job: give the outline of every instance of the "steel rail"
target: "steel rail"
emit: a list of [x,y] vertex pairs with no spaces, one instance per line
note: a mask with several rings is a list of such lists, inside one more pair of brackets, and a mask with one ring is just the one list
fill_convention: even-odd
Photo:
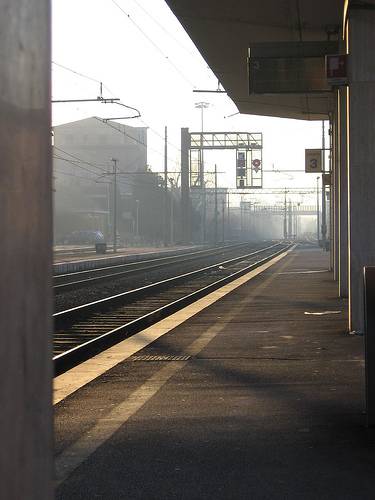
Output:
[[[147,271],[159,269],[169,264],[173,264],[189,262],[213,255],[217,255],[245,247],[250,243],[243,243],[241,244],[229,245],[180,254],[170,256],[166,256],[135,262],[111,265],[99,268],[58,275],[54,277],[54,282],[63,281],[63,283],[57,283],[52,287],[57,293],[75,289],[81,286],[87,286],[99,282],[132,275],[142,271]],[[64,281],[81,276],[89,276],[87,278],[64,282]],[[122,271],[110,272],[115,270],[126,269]],[[91,276],[96,274],[100,276]],[[102,274],[100,273],[109,273],[110,274]]]
[[58,329],[68,322],[73,323],[84,316],[88,316],[92,313],[96,313],[128,303],[129,299],[133,300],[143,296],[149,292],[154,292],[192,277],[200,275],[221,266],[237,263],[255,255],[258,255],[276,247],[282,247],[263,258],[225,277],[215,281],[186,295],[161,306],[152,311],[111,330],[101,334],[66,351],[53,357],[54,370],[56,375],[63,373],[72,367],[102,351],[180,309],[239,277],[269,261],[289,249],[292,245],[275,244],[255,252],[210,266],[147,286],[67,310],[54,315],[55,323]]

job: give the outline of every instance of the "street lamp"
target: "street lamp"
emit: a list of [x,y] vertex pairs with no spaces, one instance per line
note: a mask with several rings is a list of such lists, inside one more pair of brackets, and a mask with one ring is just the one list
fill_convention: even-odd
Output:
[[195,108],[201,110],[201,138],[200,145],[201,143],[200,154],[200,178],[202,198],[202,211],[201,215],[202,237],[202,242],[204,243],[206,239],[206,201],[204,167],[204,153],[203,144],[204,122],[204,110],[210,106],[210,103],[206,102],[199,102],[195,104]]
[[196,109],[201,109],[201,129],[203,135],[204,127],[204,109],[207,109],[210,105],[210,103],[206,102],[199,102],[194,104]]

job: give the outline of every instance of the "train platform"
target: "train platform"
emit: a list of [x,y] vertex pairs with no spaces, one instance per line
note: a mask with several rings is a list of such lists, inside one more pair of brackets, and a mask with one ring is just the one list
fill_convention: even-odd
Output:
[[375,487],[375,462],[374,433],[365,427],[363,338],[349,335],[346,330],[346,303],[338,297],[326,254],[318,249],[298,247],[273,263],[250,273],[57,378],[55,385],[56,444],[56,498],[61,499],[302,499],[373,499]]
[[153,247],[135,247],[119,248],[115,254],[110,250],[103,255],[97,254],[92,247],[90,253],[88,246],[86,251],[83,247],[74,251],[68,250],[66,253],[62,251],[54,252],[54,257],[53,270],[54,274],[59,274],[94,269],[100,267],[144,260],[154,258],[158,258],[171,255],[176,255],[187,252],[207,248],[206,246],[198,245],[187,245],[185,246]]
[[58,263],[63,262],[70,262],[76,260],[104,258],[109,256],[128,255],[152,253],[170,252],[172,251],[187,250],[201,247],[197,245],[177,245],[165,247],[152,246],[132,247],[119,247],[114,255],[111,247],[108,248],[106,254],[102,255],[96,253],[93,245],[86,245],[84,246],[58,246],[54,247],[53,256],[54,254],[54,262]]

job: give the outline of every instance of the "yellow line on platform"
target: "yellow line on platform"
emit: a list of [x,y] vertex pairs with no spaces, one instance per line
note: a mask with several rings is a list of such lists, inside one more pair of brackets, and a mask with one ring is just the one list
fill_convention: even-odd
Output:
[[54,391],[53,404],[56,404],[85,385],[156,340],[229,293],[261,273],[278,262],[292,251],[294,247],[261,266],[193,303],[162,320],[82,363],[54,379]]
[[[55,463],[55,483],[56,487],[66,479],[91,455],[103,444],[108,440],[166,384],[174,375],[188,364],[190,360],[169,362],[157,371],[123,401],[111,410],[109,414],[98,420],[96,424],[57,457]],[[176,318],[172,322],[172,317],[168,318],[169,322],[162,329],[158,328],[154,333],[154,340],[168,331],[206,307],[267,269],[287,255],[289,250],[253,271],[203,298],[175,314]],[[249,302],[269,286],[278,275],[274,273],[261,282],[251,297],[244,297],[240,302],[223,321],[215,322],[187,347],[184,353],[190,356],[196,356],[238,315],[238,310],[248,306]],[[140,333],[123,342],[129,345],[131,340],[140,335]],[[151,333],[156,325],[142,332],[143,336],[147,330]],[[145,336],[136,346],[142,345],[145,341]],[[131,345],[129,353],[136,352]],[[287,267],[288,261],[283,264],[282,268]],[[167,320],[161,320],[160,324]]]

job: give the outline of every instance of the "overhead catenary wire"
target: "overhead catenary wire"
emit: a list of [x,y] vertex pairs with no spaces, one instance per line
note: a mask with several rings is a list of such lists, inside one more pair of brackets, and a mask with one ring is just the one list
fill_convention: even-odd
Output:
[[128,19],[142,34],[149,42],[162,56],[174,69],[180,76],[180,77],[192,87],[197,88],[195,84],[183,73],[163,51],[154,41],[138,24],[118,3],[116,0],[111,0],[114,5],[125,15]]
[[[131,135],[126,133],[124,130],[117,128],[114,124],[107,122],[101,118],[97,117],[93,117],[96,119],[108,126],[109,126],[137,143],[142,146],[151,150],[152,150],[158,154],[163,155],[161,151],[155,149]],[[53,147],[57,150],[69,156],[78,162],[88,165],[103,171],[102,167],[106,168],[108,166],[105,164],[101,164],[95,163],[85,160],[78,156],[68,152],[59,147],[55,145]],[[131,166],[137,163],[139,157],[132,162],[127,166]],[[173,159],[169,158],[168,159],[173,162],[179,167],[179,162]],[[123,126],[119,123],[120,127]],[[127,172],[121,171],[125,173]]]
[[[62,148],[57,148],[62,152],[70,156],[74,159],[66,158],[62,157],[55,154],[52,156],[56,159],[68,162],[69,163],[97,176],[106,176],[109,172],[109,164],[94,164],[86,161],[61,149]],[[144,174],[150,174],[154,173],[149,171],[141,172],[129,172],[119,169],[118,170],[119,174],[133,175]],[[139,162],[140,158],[139,156],[132,161],[132,162],[127,164],[128,169],[134,165]],[[82,166],[81,163],[100,169],[100,172],[93,171]],[[105,168],[99,168],[103,166]]]
[[93,81],[93,82],[101,84],[102,82],[99,80],[85,74],[77,71],[67,66],[61,64],[55,61],[52,61],[52,65],[53,64],[65,70],[75,74],[83,78]]
[[[58,147],[54,146],[58,150],[63,153],[71,157],[72,158],[65,158],[61,156],[55,154],[52,156],[56,159],[67,162],[91,174],[96,176],[96,181],[101,178],[111,174],[108,169],[109,165],[105,164],[100,164],[89,162]],[[135,182],[131,182],[131,176],[142,175],[158,175],[159,172],[148,171],[140,172],[131,172],[118,169],[118,175],[125,175],[129,176],[126,180],[126,182],[120,182],[121,185],[126,186],[134,186],[137,184]],[[138,163],[140,159],[140,155],[131,162],[127,164],[128,169],[129,168]],[[85,165],[91,166],[98,169],[100,171],[94,171],[87,168],[81,165],[82,162]]]
[[86,160],[84,160],[81,158],[71,153],[70,153],[55,145],[54,144],[53,148],[67,155],[80,162],[88,165],[98,169],[102,171],[104,169],[101,167],[105,167],[105,165],[96,164]]
[[52,61],[52,65],[53,64],[69,72],[78,76],[92,81],[96,83],[98,83],[102,85],[103,89],[105,89],[114,97],[116,94],[105,84],[101,81],[92,77],[81,72],[79,72],[70,67],[61,64],[56,62],[57,61]]
[[[71,164],[76,167],[80,168],[89,173],[93,174],[96,177],[90,176],[81,176],[74,172],[70,172],[64,171],[54,168],[54,173],[59,174],[75,177],[93,182],[97,184],[102,184],[106,182],[99,182],[100,176],[95,172],[89,170],[68,159],[58,158],[63,160]],[[125,179],[123,180],[118,180],[118,184],[124,187],[133,187],[137,184],[130,179]],[[109,174],[109,172],[105,172],[105,174]],[[111,182],[107,183],[110,184]]]
[[176,37],[159,22],[148,10],[144,8],[138,0],[132,0],[138,7],[140,9],[165,33],[178,45],[191,56],[195,58],[195,53],[190,49],[187,47]]
[[195,59],[197,55],[201,57],[205,64],[205,69],[209,72],[210,76],[216,78],[211,69],[205,62],[198,50],[195,54],[195,52],[187,47],[176,37],[159,22],[148,10],[144,8],[138,0],[132,0],[155,24],[168,36],[187,53],[193,58]]
[[55,169],[54,173],[54,177],[59,175],[63,175],[77,178],[90,181],[96,183],[96,180],[92,177],[91,177],[80,175],[74,172],[71,172],[63,171]]
[[[108,171],[103,169],[108,169],[109,165],[110,164],[103,164],[93,163],[83,159],[56,146],[54,146],[54,148],[63,153],[73,158],[74,158],[75,162],[78,163],[82,163],[96,168],[102,170],[100,171],[105,172]],[[127,164],[128,167],[130,167],[137,163],[140,159],[140,156],[136,157],[132,162]],[[119,169],[119,172],[128,173],[123,171]],[[63,159],[65,158],[61,158],[59,159]]]
[[[101,118],[96,116],[94,118],[117,131],[122,134],[131,139],[137,143],[148,149],[153,151],[159,155],[164,157],[164,152],[156,149],[125,132],[124,130],[115,126],[114,122],[109,122]],[[168,160],[176,164],[176,165],[180,165],[178,161],[172,158],[168,157]]]
[[[115,94],[111,91],[107,85],[103,84],[103,82],[97,79],[83,73],[75,70],[69,67],[56,62],[52,60],[52,64],[53,64],[80,77],[94,82],[100,84],[100,94],[98,98],[97,97],[98,102],[106,103],[111,100],[102,98],[102,88],[106,89],[114,98]],[[138,108],[122,103],[117,100],[110,103],[114,104],[136,112],[135,116],[121,117],[115,119],[131,119],[140,118],[141,114]],[[79,99],[75,101],[78,102],[85,101],[87,100]],[[67,102],[67,100],[63,100],[62,102]],[[59,102],[61,101],[54,101]]]
[[63,161],[64,161],[80,169],[93,175],[97,177],[106,173],[103,169],[100,175],[99,172],[91,170],[83,166],[79,163],[76,161],[66,158],[61,157],[59,156],[53,155],[53,158]]
[[[112,96],[116,95],[109,87],[100,81],[90,76],[75,70],[74,69],[56,62],[52,60],[52,63],[59,67],[64,69],[80,77],[85,78],[94,82],[101,84],[103,88],[107,90]],[[136,116],[126,118],[139,118],[142,123],[146,126],[159,137],[164,141],[164,136],[158,132],[155,128],[151,126],[142,118],[138,109],[121,103],[115,103],[119,105],[135,111],[138,113]],[[180,147],[169,141],[168,142],[169,145],[181,153]],[[144,143],[142,143],[131,136],[122,131],[121,132],[125,135],[131,138],[136,141],[143,146],[147,147]],[[148,146],[148,148],[161,155],[163,155],[163,151],[158,151],[153,148]],[[115,118],[111,119],[106,119],[95,117],[104,123],[106,123],[106,120],[115,120]],[[175,160],[168,158],[175,163],[179,163]]]
[[[85,78],[96,83],[100,84],[105,89],[113,96],[116,94],[106,85],[99,80],[76,70],[70,67],[61,64],[55,61],[52,61],[53,64],[80,77]],[[156,149],[146,144],[132,136],[128,134],[123,130],[119,129],[112,124],[107,121],[112,119],[107,119],[95,116],[94,118],[111,127],[144,147],[149,149],[161,156],[163,156],[164,152]],[[141,122],[151,130],[157,136],[164,141],[164,137],[153,127],[148,124],[143,118],[142,120],[140,113],[138,109],[121,103],[116,103],[119,105],[135,111],[138,113],[136,116],[127,118],[139,118]],[[181,148],[176,145],[169,141],[168,140],[168,144],[179,152],[181,152]],[[168,160],[179,166],[179,161],[169,157],[168,156]]]
[[[53,154],[53,158],[57,160],[66,162],[70,164],[79,169],[91,174],[92,175],[98,177],[105,175],[104,169],[101,173],[96,171],[90,170],[90,169],[83,166],[79,163],[73,160],[54,155]],[[54,169],[57,168],[55,164]]]
[[[165,141],[165,137],[154,128],[149,125],[144,119],[140,118],[140,121],[147,127],[164,142]],[[181,152],[181,151],[180,147],[176,145],[168,140],[167,139],[167,144],[169,145],[178,151]]]

